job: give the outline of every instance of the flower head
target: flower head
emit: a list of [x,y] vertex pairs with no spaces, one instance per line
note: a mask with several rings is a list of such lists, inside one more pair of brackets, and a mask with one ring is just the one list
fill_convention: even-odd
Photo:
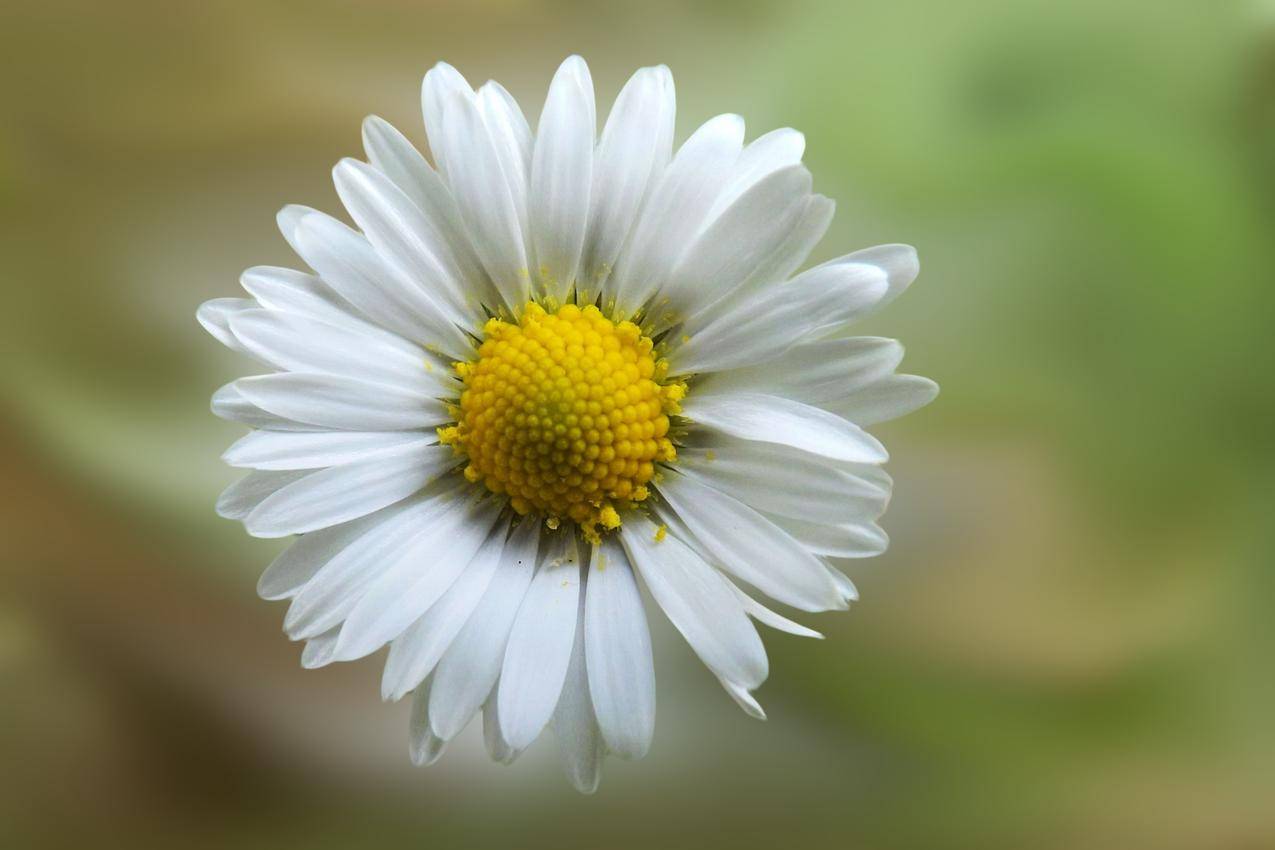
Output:
[[745,712],[764,716],[752,693],[767,676],[767,658],[753,621],[796,634],[818,635],[757,602],[757,593],[802,611],[842,610],[858,593],[837,565],[884,551],[887,538],[876,523],[891,493],[884,447],[863,428],[927,404],[938,390],[928,379],[894,374],[903,353],[894,340],[848,336],[846,326],[897,296],[918,273],[915,251],[899,244],[869,248],[796,274],[831,222],[833,203],[812,191],[800,133],[784,128],[745,144],[743,119],[729,114],[705,122],[673,154],[674,92],[666,67],[640,69],[624,87],[599,135],[589,69],[574,56],[555,75],[535,135],[510,94],[493,81],[474,91],[452,67],[440,64],[424,78],[423,107],[433,166],[395,128],[374,117],[363,125],[368,162],[344,160],[333,169],[336,188],[358,231],[314,209],[288,206],[278,215],[282,233],[310,271],[257,267],[242,275],[249,298],[217,299],[200,307],[198,319],[220,342],[261,362],[266,373],[232,382],[213,395],[213,412],[254,428],[225,453],[228,464],[254,470],[223,493],[217,509],[260,537],[300,536],[261,576],[262,597],[291,600],[284,625],[309,667],[366,656],[389,644],[382,691],[391,700],[413,693],[412,756],[430,763],[480,710],[491,756],[509,762],[553,724],[572,783],[586,792],[596,787],[603,755],[643,756],[655,729],[655,678],[640,584]]

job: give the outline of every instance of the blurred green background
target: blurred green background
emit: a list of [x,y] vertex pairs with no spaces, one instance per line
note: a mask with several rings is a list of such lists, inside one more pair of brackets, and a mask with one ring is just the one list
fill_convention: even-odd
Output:
[[[604,2],[3,2],[0,6],[0,390],[0,847],[426,847],[1275,848],[1275,644],[1273,354],[1275,219],[1275,6],[1268,2],[852,2],[825,0],[615,4]],[[337,210],[328,167],[359,150],[359,119],[377,112],[420,141],[419,78],[439,58],[475,81],[500,78],[535,120],[552,70],[571,51],[590,61],[603,111],[634,67],[667,62],[678,80],[679,140],[715,112],[744,113],[751,137],[783,124],[805,130],[816,187],[840,204],[819,259],[888,240],[918,245],[924,271],[910,292],[864,330],[905,340],[908,370],[936,378],[944,392],[931,408],[879,429],[894,454],[893,550],[857,570],[863,600],[849,615],[814,617],[821,644],[769,632],[773,674],[759,695],[771,718],[761,725],[738,712],[663,621],[656,628],[660,720],[651,756],[638,764],[611,760],[598,796],[580,798],[559,775],[551,736],[510,769],[487,763],[474,727],[434,769],[412,769],[406,754],[406,705],[382,705],[374,660],[306,673],[280,631],[282,608],[254,598],[255,576],[278,548],[213,515],[215,495],[234,477],[217,456],[241,430],[208,414],[209,393],[247,369],[197,328],[193,311],[204,299],[237,294],[237,274],[254,263],[295,264],[272,221],[286,201]]]

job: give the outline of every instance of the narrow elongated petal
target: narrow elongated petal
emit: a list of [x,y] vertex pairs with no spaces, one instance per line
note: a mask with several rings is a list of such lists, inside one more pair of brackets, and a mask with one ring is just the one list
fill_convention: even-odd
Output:
[[599,784],[605,748],[590,697],[589,677],[587,672],[584,615],[584,594],[580,596],[580,609],[576,619],[576,632],[564,683],[553,717],[553,723],[566,773],[570,782],[578,791],[588,794],[595,792]]
[[512,628],[502,667],[497,696],[502,736],[516,750],[525,749],[539,734],[548,722],[557,704],[566,675],[576,628],[581,569],[573,538],[562,535],[544,559],[524,598]]
[[641,758],[649,748],[655,723],[655,680],[650,637],[643,605],[633,570],[623,548],[609,535],[593,551],[586,587],[583,627],[585,653],[592,706],[608,748],[626,758]]
[[828,409],[862,426],[870,425],[898,418],[927,405],[937,397],[939,390],[938,385],[930,379],[913,375],[892,375],[855,391],[844,398],[827,404]]
[[242,519],[247,516],[263,501],[279,490],[301,479],[306,473],[295,471],[262,471],[251,473],[232,484],[222,492],[216,503],[216,511],[220,516],[230,519]]
[[409,724],[409,754],[413,763],[418,766],[427,766],[436,762],[442,755],[448,743],[436,735],[430,725],[428,712],[429,696],[429,686],[424,684],[414,693]]
[[455,457],[447,447],[427,444],[424,439],[379,453],[371,459],[353,462],[310,473],[272,494],[243,519],[249,534],[261,537],[276,537],[302,533],[337,524],[374,512],[415,493],[455,463]]
[[552,82],[536,135],[532,164],[529,209],[533,249],[537,264],[537,278],[542,292],[560,302],[575,282],[588,223],[596,126],[595,103],[592,82],[586,63],[578,56],[572,56],[561,65]]
[[249,353],[234,335],[229,326],[230,318],[239,313],[259,307],[253,299],[233,298],[220,298],[204,302],[197,310],[196,317],[202,327],[211,335],[228,348],[239,353]]
[[796,541],[755,510],[723,493],[684,475],[668,475],[660,485],[660,494],[714,558],[714,563],[780,602],[808,611],[823,611],[841,607],[839,594],[818,560]]
[[246,399],[240,392],[234,381],[216,390],[211,399],[210,406],[211,412],[220,418],[241,423],[254,428],[265,428],[281,431],[303,432],[319,430],[316,426],[296,422],[266,411]]
[[388,267],[364,237],[337,220],[322,214],[313,214],[303,219],[298,228],[298,245],[310,265],[318,270],[332,287],[367,316],[384,327],[431,350],[444,352],[452,357],[467,359],[472,356],[473,346],[461,329],[440,310],[432,297],[421,287],[404,279],[402,274]]
[[452,181],[449,163],[452,159],[462,160],[466,151],[455,144],[458,134],[445,134],[448,102],[454,98],[472,99],[474,95],[472,88],[461,74],[452,66],[444,62],[438,62],[425,76],[422,83],[422,106],[425,128],[433,157],[439,172],[448,183]]
[[657,603],[707,667],[721,679],[751,689],[761,685],[769,671],[766,656],[760,639],[727,581],[682,542],[670,534],[657,541],[655,525],[639,515],[626,520],[620,531],[621,540],[632,562],[641,574]]
[[370,654],[398,636],[448,591],[487,537],[499,513],[500,506],[493,499],[486,499],[463,510],[452,510],[420,529],[393,562],[389,564],[348,616],[334,657],[338,660],[352,660]]
[[832,332],[873,308],[887,290],[886,274],[874,265],[844,264],[805,273],[787,283],[772,285],[740,300],[729,308],[715,310],[712,318],[702,323],[689,324],[685,329],[691,340],[676,348],[669,357],[673,373],[709,372],[769,362],[803,340],[816,338]]
[[738,438],[785,445],[837,460],[866,463],[883,463],[888,457],[883,446],[858,426],[836,415],[811,406],[778,397],[754,393],[733,393],[711,396],[689,396],[683,405],[684,415],[696,423]]
[[510,630],[535,571],[540,532],[538,522],[524,521],[514,529],[502,553],[499,566],[480,602],[439,663],[434,673],[430,699],[431,725],[440,737],[448,741],[459,733],[482,705],[495,685],[500,673]]
[[876,337],[850,337],[800,343],[770,362],[705,375],[696,386],[696,395],[708,395],[742,391],[766,393],[817,406],[846,396],[889,375],[897,368],[903,357],[903,347],[895,340]]
[[258,596],[267,600],[292,598],[302,591],[323,566],[366,533],[384,521],[395,512],[397,508],[389,508],[346,523],[325,528],[302,536],[272,562],[262,574],[257,587]]
[[249,403],[278,417],[321,428],[360,431],[418,429],[442,424],[450,418],[445,406],[435,399],[388,385],[375,384],[344,376],[293,372],[243,378],[233,383],[235,390]]
[[399,700],[428,676],[481,600],[500,563],[508,530],[507,523],[497,523],[482,546],[445,594],[398,637],[391,645],[382,680],[382,696],[386,699]]
[[589,227],[579,284],[581,289],[595,294],[608,280],[645,199],[670,159],[675,112],[675,93],[672,76],[666,66],[639,69],[620,92],[600,136],[594,161]]
[[222,460],[232,466],[260,469],[313,469],[339,465],[368,458],[382,451],[413,445],[426,445],[437,440],[433,435],[421,432],[322,432],[296,433],[258,430],[246,435],[230,447],[222,456]]
[[822,634],[782,616],[758,602],[731,582],[731,585],[745,612],[754,619],[774,629],[798,636],[824,639]]
[[635,226],[629,243],[617,264],[609,297],[614,297],[617,313],[627,316],[644,305],[666,280],[673,267],[705,227],[708,211],[724,187],[742,147],[745,123],[738,115],[721,115],[705,123],[680,148],[656,185]]

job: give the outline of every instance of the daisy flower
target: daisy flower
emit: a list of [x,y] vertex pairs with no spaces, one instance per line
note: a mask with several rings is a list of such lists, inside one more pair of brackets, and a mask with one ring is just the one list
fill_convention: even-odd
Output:
[[819,636],[761,603],[759,595],[804,613],[845,609],[858,593],[837,565],[884,551],[888,540],[876,522],[890,497],[885,448],[863,428],[917,409],[936,396],[931,380],[895,373],[903,350],[893,339],[848,336],[847,326],[897,297],[918,273],[916,253],[904,244],[868,248],[797,273],[830,224],[834,203],[813,191],[800,132],[781,128],[745,144],[744,120],[730,113],[710,119],[673,152],[675,97],[667,67],[641,68],[624,86],[598,134],[592,81],[584,60],[571,56],[556,72],[534,133],[513,97],[495,81],[474,90],[454,68],[440,63],[423,80],[422,103],[432,164],[396,128],[373,116],[362,127],[367,161],[345,159],[334,168],[335,188],[356,228],[309,208],[288,205],[278,215],[279,228],[308,271],[258,266],[241,276],[248,298],[217,299],[201,306],[197,318],[219,342],[260,362],[264,374],[238,379],[214,393],[212,412],[254,428],[223,455],[229,465],[253,470],[222,494],[217,509],[259,538],[299,535],[259,580],[262,598],[290,601],[284,624],[308,668],[361,658],[389,646],[381,691],[390,700],[413,694],[409,748],[416,763],[431,763],[479,711],[491,757],[508,763],[552,725],[572,784],[595,790],[604,754],[641,758],[652,740],[656,705],[652,651],[641,586],[744,712],[765,717],[752,693],[767,678],[768,660],[754,622],[797,635]]

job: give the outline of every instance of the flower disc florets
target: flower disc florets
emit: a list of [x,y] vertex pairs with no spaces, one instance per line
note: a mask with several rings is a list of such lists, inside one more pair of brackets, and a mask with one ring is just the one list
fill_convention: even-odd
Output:
[[612,322],[597,307],[568,304],[551,314],[536,303],[528,303],[517,324],[495,318],[487,321],[476,361],[455,364],[464,386],[456,411],[457,424],[439,430],[440,440],[468,457],[465,477],[507,497],[518,514],[542,513],[551,526],[568,519],[578,524],[589,538],[620,525],[620,511],[646,499],[656,463],[674,461],[677,452],[669,437],[669,414],[675,414],[686,389],[682,382],[664,383],[668,365],[654,356],[652,341],[631,321]]

